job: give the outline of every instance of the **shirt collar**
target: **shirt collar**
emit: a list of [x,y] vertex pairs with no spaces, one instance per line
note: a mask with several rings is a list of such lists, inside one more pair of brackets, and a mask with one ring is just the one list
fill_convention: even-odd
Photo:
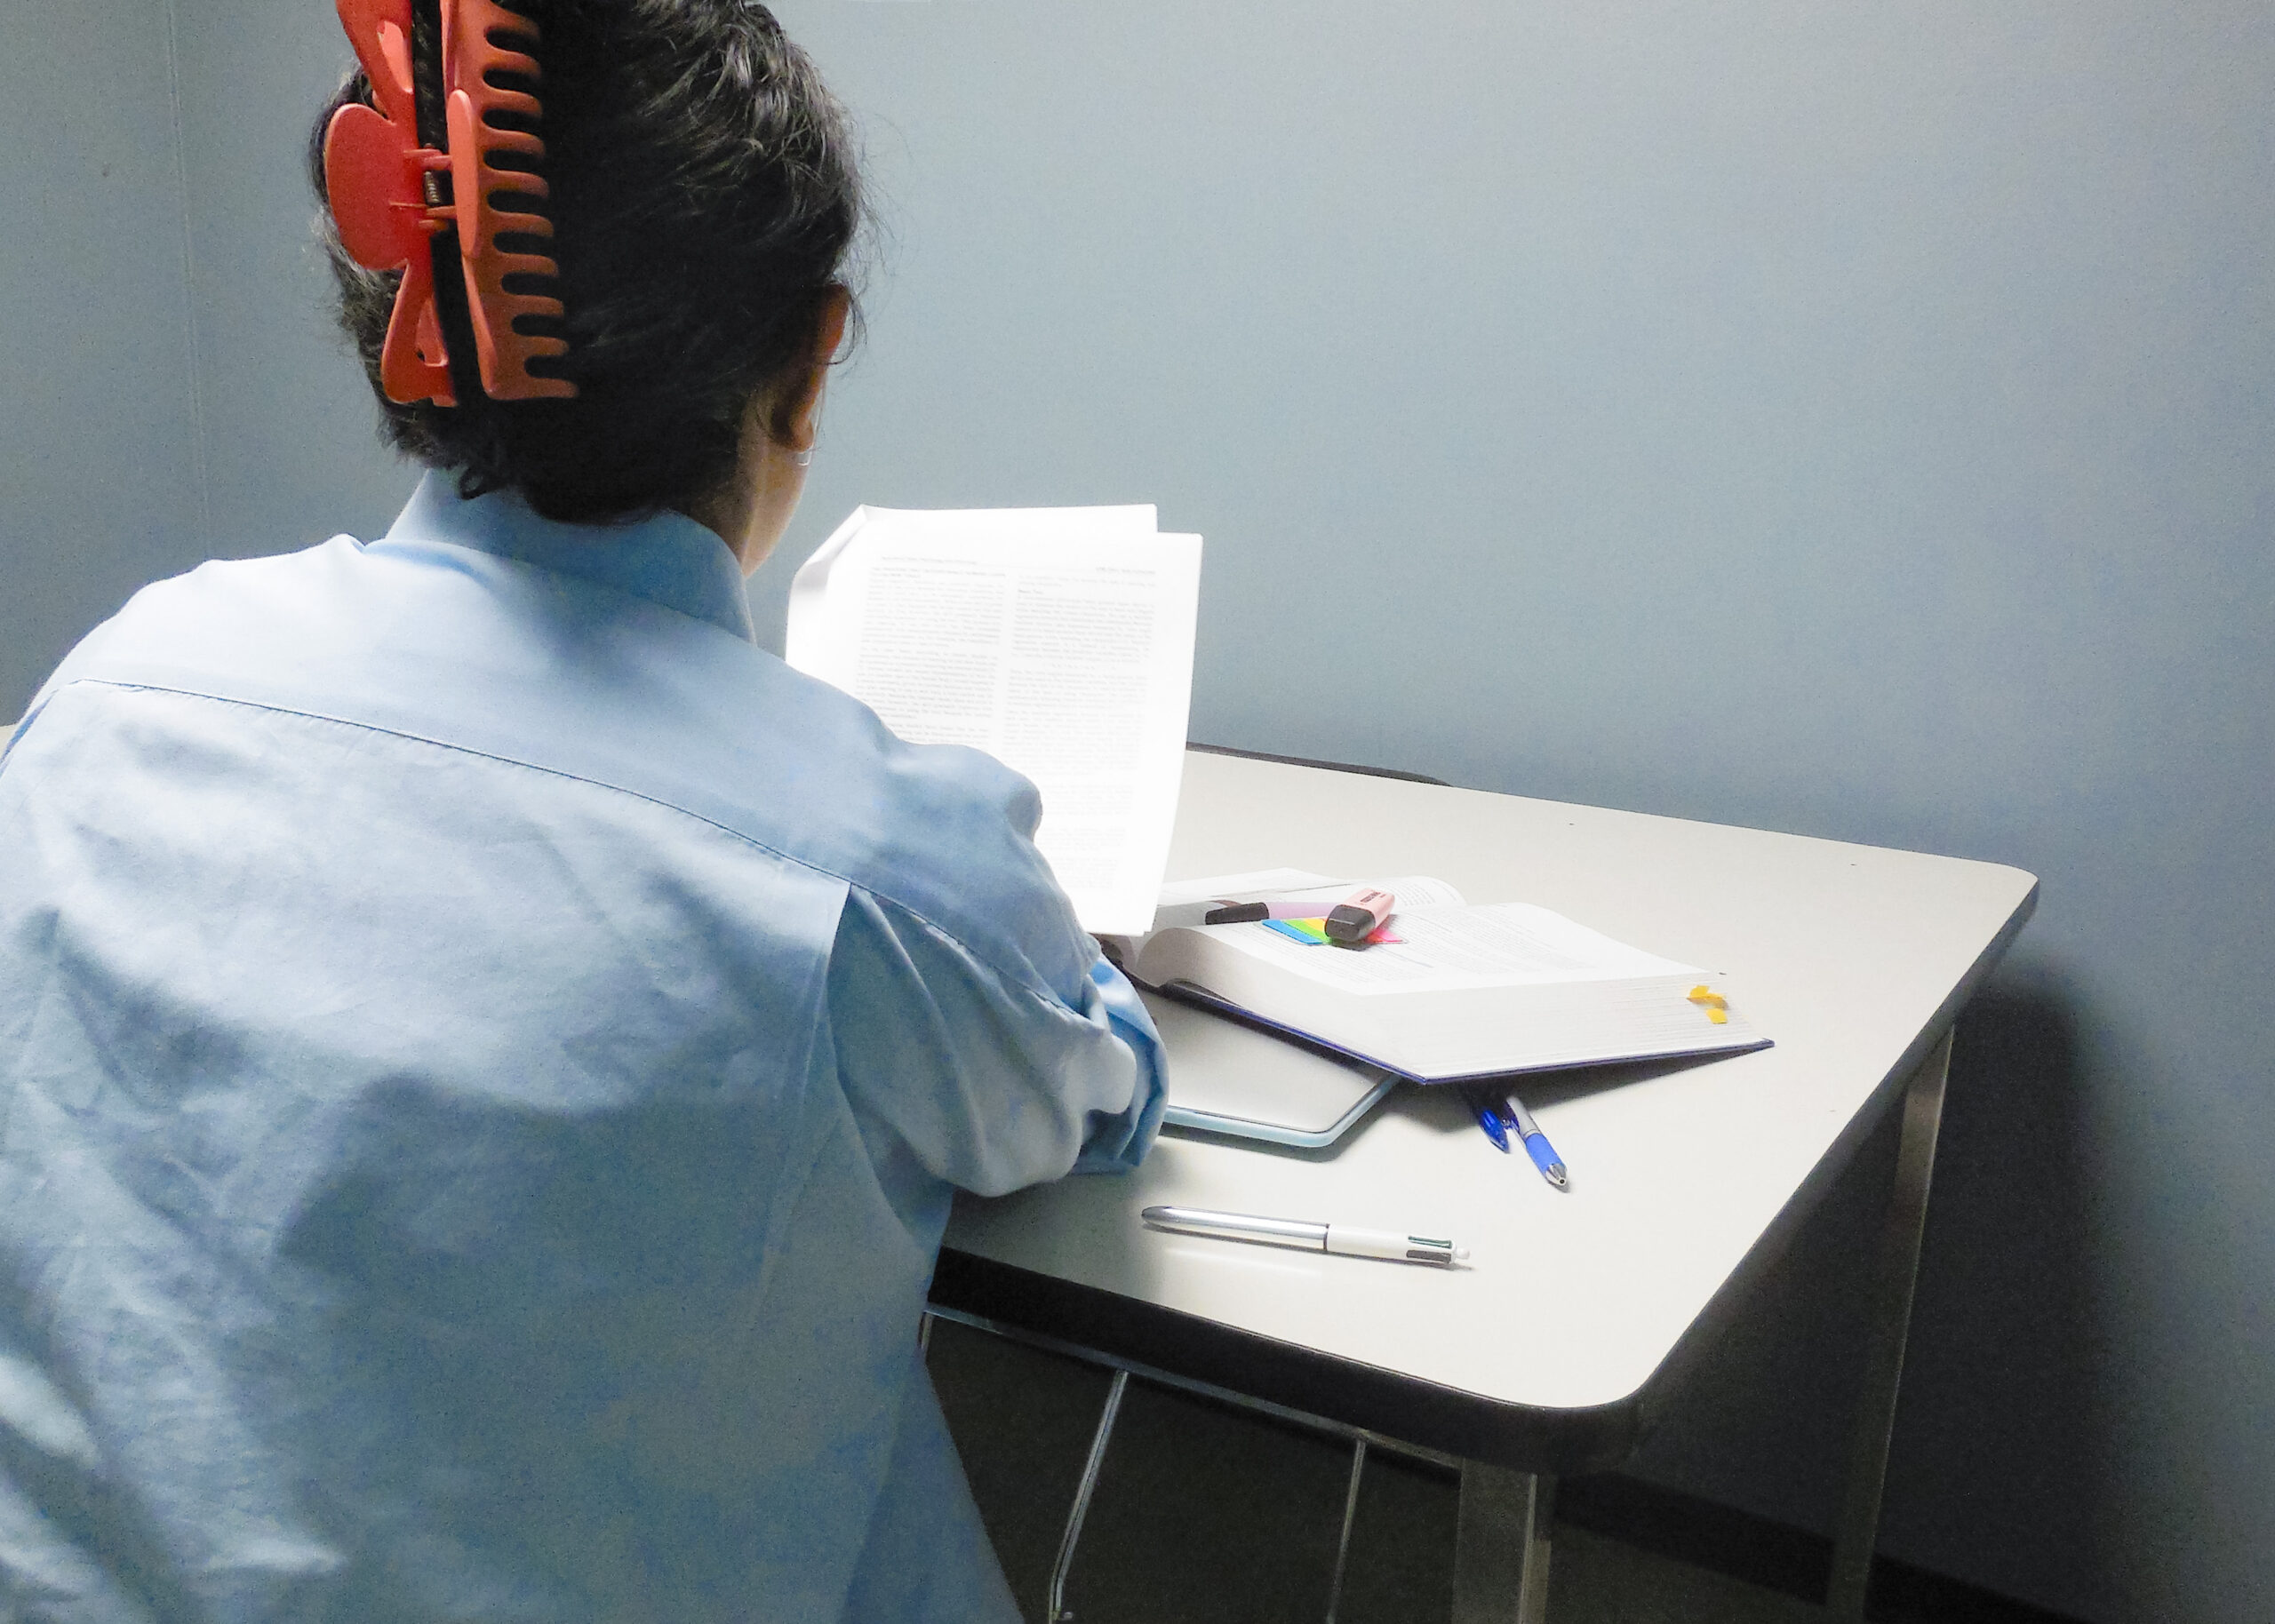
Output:
[[682,514],[665,510],[639,521],[619,524],[571,524],[546,519],[513,491],[498,490],[470,499],[458,496],[451,474],[430,469],[380,544],[441,543],[467,547],[607,585],[716,625],[750,642],[756,639],[739,564],[724,541],[708,528]]

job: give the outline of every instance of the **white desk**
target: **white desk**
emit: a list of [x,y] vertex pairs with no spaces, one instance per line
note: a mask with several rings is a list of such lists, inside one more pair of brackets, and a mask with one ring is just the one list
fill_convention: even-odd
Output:
[[[1142,1170],[1125,1179],[1075,1179],[994,1201],[961,1202],[948,1232],[934,1300],[947,1309],[1456,1456],[1466,1461],[1458,1618],[1540,1616],[1548,1484],[1554,1474],[1608,1468],[1625,1456],[1769,1261],[1890,1105],[1907,1096],[1905,1139],[1884,1261],[1882,1309],[1835,1574],[1835,1605],[1860,1616],[1952,1019],[2030,913],[2037,887],[2029,874],[1990,864],[1212,755],[1190,754],[1171,877],[1291,865],[1351,877],[1417,872],[1450,880],[1473,901],[1539,902],[1638,947],[1728,974],[1722,989],[1776,1040],[1772,1049],[1722,1059],[1536,1079],[1525,1093],[1571,1170],[1572,1190],[1560,1196],[1520,1158],[1496,1154],[1451,1093],[1404,1087],[1333,1152],[1280,1153],[1201,1139],[1165,1137]],[[1473,1250],[1466,1270],[1442,1271],[1175,1237],[1145,1229],[1137,1211],[1156,1202],[1449,1233]],[[1534,1551],[1533,1572],[1495,1572],[1494,1548]]]

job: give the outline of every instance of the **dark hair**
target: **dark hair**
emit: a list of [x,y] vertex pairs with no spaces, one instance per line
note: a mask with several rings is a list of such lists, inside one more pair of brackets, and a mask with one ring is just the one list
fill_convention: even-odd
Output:
[[[369,272],[346,256],[331,219],[322,175],[323,133],[338,107],[371,97],[363,74],[351,73],[313,130],[308,161],[339,296],[339,321],[358,350],[381,407],[383,438],[414,458],[457,473],[462,495],[511,488],[548,517],[577,522],[633,516],[698,502],[729,480],[752,399],[809,357],[825,302],[842,285],[863,213],[857,165],[843,115],[809,60],[755,0],[514,0],[541,26],[544,163],[569,354],[539,367],[575,381],[578,396],[496,402],[479,389],[453,245],[438,259],[437,298],[459,404],[392,403],[379,389],[379,357],[399,274]],[[421,66],[421,139],[439,147],[438,75]],[[436,60],[435,0],[414,4],[414,52]]]

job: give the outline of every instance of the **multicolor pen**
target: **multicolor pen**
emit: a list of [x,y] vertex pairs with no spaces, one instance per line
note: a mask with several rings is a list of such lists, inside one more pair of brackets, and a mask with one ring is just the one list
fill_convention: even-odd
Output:
[[1268,919],[1307,919],[1323,917],[1316,899],[1272,898],[1249,901],[1218,899],[1204,915],[1202,923],[1208,925],[1259,922]]
[[1533,1117],[1518,1096],[1512,1092],[1505,1096],[1507,1126],[1521,1136],[1528,1154],[1547,1182],[1560,1190],[1569,1189],[1567,1169]]

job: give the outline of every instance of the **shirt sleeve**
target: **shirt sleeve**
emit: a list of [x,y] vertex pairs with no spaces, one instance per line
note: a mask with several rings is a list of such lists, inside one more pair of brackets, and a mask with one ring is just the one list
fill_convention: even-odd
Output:
[[890,902],[856,887],[848,895],[833,951],[828,980],[829,1018],[841,1079],[849,1094],[896,1130],[927,1169],[961,1188],[992,1196],[1074,1172],[1122,1172],[1138,1165],[1156,1135],[1166,1099],[1161,1045],[1149,1015],[1121,972],[1098,956],[1072,1000],[997,972],[954,937]]

